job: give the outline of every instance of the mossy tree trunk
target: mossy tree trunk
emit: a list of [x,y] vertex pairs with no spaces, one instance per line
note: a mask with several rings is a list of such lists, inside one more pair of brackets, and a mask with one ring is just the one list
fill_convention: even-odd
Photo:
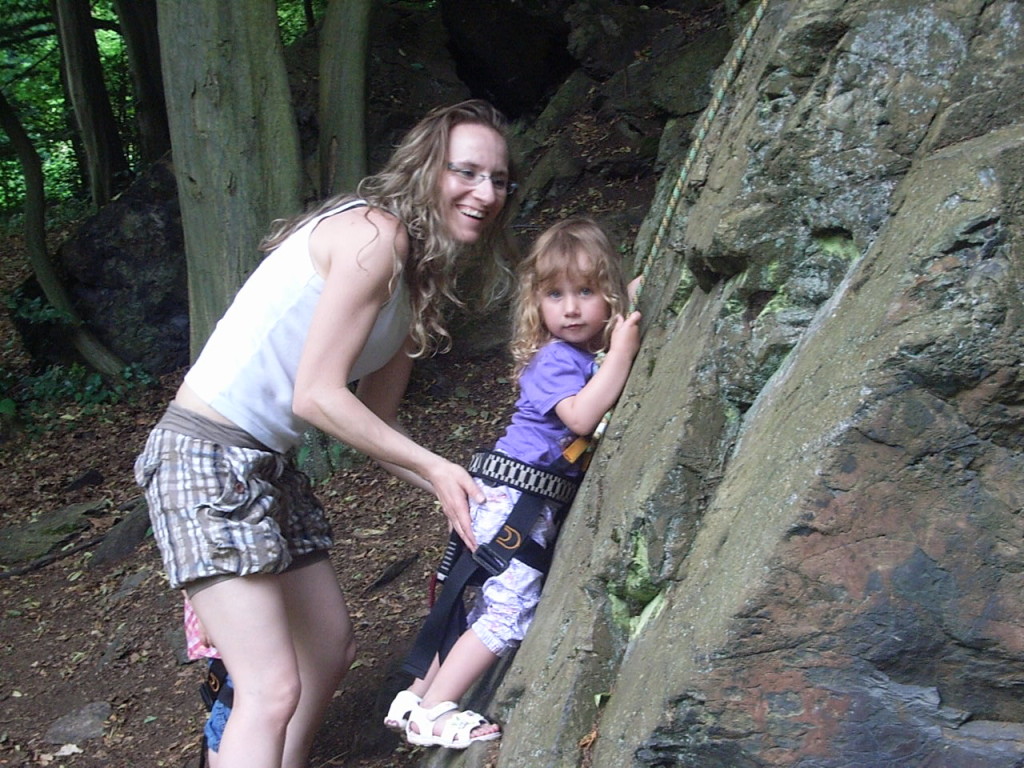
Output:
[[159,36],[173,155],[181,208],[189,276],[191,352],[194,359],[240,285],[260,260],[258,245],[272,219],[293,214],[300,208],[301,173],[299,143],[291,102],[273,0],[158,0]]
[[319,123],[320,191],[324,197],[346,190],[351,190],[366,173],[365,111],[366,107],[366,67],[371,9],[370,0],[332,0],[327,8],[320,37],[319,94]]

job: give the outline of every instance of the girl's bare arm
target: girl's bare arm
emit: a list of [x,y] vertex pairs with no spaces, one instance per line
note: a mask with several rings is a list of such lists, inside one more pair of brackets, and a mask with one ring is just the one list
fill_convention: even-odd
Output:
[[639,324],[641,317],[639,312],[633,312],[627,317],[620,317],[613,329],[609,348],[596,373],[576,395],[564,399],[555,406],[556,414],[574,434],[583,436],[591,434],[604,416],[621,395],[640,344]]

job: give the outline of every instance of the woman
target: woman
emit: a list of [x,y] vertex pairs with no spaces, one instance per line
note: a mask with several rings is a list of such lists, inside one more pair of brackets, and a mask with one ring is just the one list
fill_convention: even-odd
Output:
[[514,190],[502,116],[485,102],[475,100],[432,111],[406,136],[382,172],[362,180],[355,196],[339,197],[279,227],[263,246],[271,252],[235,297],[135,464],[137,480],[145,489],[154,531],[172,587],[183,589],[234,679],[234,705],[219,748],[217,768],[302,768],[329,701],[355,654],[347,608],[328,557],[330,528],[304,477],[284,456],[310,424],[370,456],[394,474],[435,494],[454,529],[474,548],[468,505],[481,494],[466,471],[407,438],[396,417],[414,359],[448,343],[439,304],[450,298],[454,261],[470,247],[488,248],[500,256],[512,250],[506,227],[508,197]]

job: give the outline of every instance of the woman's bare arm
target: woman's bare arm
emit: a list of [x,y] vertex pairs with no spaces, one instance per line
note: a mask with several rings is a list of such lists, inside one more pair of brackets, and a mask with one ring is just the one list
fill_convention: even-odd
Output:
[[416,443],[394,426],[396,412],[409,375],[393,359],[376,379],[383,388],[378,398],[384,419],[350,390],[346,382],[366,342],[382,306],[388,299],[394,263],[393,248],[402,253],[408,249],[405,231],[393,217],[376,210],[367,217],[364,209],[357,209],[324,219],[311,236],[311,254],[326,283],[314,314],[297,371],[293,409],[300,418],[382,463],[394,465],[418,477],[435,493],[452,525],[468,542],[472,542],[467,499],[481,495],[468,472]]

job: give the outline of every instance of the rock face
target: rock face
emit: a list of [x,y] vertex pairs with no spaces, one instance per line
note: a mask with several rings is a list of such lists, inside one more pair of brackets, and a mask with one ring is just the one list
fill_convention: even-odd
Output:
[[[636,250],[654,255],[641,303],[648,329],[639,359],[564,531],[535,624],[487,708],[507,725],[497,766],[691,767],[1016,766],[1024,762],[1024,515],[1024,221],[1023,6],[1007,0],[952,0],[921,4],[884,0],[771,2],[692,168],[665,234],[651,247],[682,163],[666,172]],[[487,765],[484,749],[433,756],[431,764]]]
[[188,362],[188,308],[183,238],[173,170],[169,158],[164,158],[137,180],[113,203],[106,206],[84,223],[75,237],[62,245],[58,257],[68,278],[69,289],[83,318],[113,351],[124,360],[139,364],[147,371],[162,373],[181,367]]

